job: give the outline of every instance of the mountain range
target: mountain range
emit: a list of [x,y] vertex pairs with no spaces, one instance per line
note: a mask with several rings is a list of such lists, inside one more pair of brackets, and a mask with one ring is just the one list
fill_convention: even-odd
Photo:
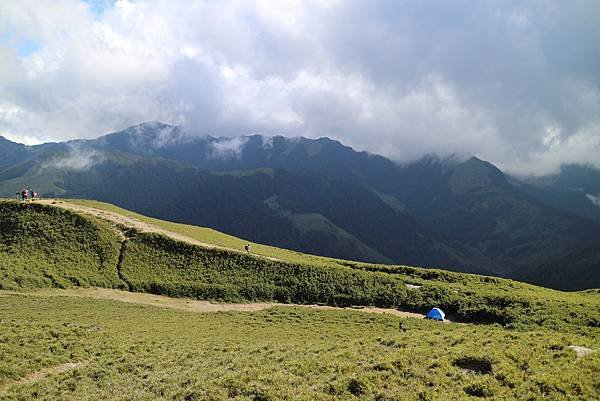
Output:
[[71,197],[95,199],[108,202],[158,218],[210,227],[253,241],[321,255],[372,262],[425,266],[508,277],[567,290],[600,287],[600,171],[590,166],[564,165],[559,175],[519,178],[507,176],[492,164],[474,157],[468,159],[427,157],[409,164],[399,164],[381,156],[355,150],[329,138],[310,139],[255,135],[226,138],[190,136],[179,127],[157,122],[142,124],[92,140],[82,140],[27,146],[0,137],[0,196],[13,196],[23,185],[32,188],[46,197]]

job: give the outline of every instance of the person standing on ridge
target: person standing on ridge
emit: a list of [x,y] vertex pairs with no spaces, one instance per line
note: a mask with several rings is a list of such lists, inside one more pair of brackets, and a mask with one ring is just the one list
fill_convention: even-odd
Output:
[[244,247],[247,253],[250,254],[250,246],[249,242],[246,246],[245,244],[245,247]]

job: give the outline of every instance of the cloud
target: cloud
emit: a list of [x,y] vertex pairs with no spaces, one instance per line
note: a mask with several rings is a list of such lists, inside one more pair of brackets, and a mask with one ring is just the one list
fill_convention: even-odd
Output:
[[543,174],[557,171],[562,163],[590,163],[600,168],[600,26],[594,16],[600,15],[600,7],[596,1],[482,2],[460,0],[454,2],[346,1],[331,0],[230,2],[163,0],[106,2],[11,0],[0,2],[0,134],[11,138],[66,139],[93,137],[145,121],[159,120],[181,125],[186,132],[196,135],[233,136],[255,133],[313,137],[330,136],[359,149],[379,153],[399,161],[410,161],[426,154],[474,154],[516,174]]
[[142,154],[151,155],[155,153],[155,150],[174,144],[179,144],[187,142],[188,138],[179,126],[174,126],[158,122],[148,122],[142,125],[137,125],[128,129],[128,145],[137,152]]
[[74,170],[78,171],[90,169],[96,165],[102,163],[106,159],[105,155],[101,152],[74,144],[70,144],[69,147],[68,152],[63,156],[53,158],[45,162],[42,166],[42,168],[54,168],[64,170]]
[[248,140],[248,137],[235,137],[233,138],[220,138],[215,140],[211,142],[211,157],[214,158],[224,159],[239,158],[244,147]]
[[600,194],[596,195],[586,194],[586,197],[596,206],[600,207]]
[[273,147],[273,137],[266,137],[262,136],[261,139],[263,148],[266,150],[272,149]]

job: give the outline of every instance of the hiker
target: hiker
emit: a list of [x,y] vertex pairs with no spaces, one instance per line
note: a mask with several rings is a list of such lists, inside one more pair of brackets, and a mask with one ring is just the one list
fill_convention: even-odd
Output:
[[23,201],[27,201],[28,197],[28,193],[27,189],[23,188],[21,192],[21,200]]
[[31,201],[35,201],[33,200],[37,197],[37,193],[35,193],[32,189],[29,189],[29,194]]
[[246,246],[244,247],[247,253],[250,254],[250,244],[246,244],[248,245],[244,245]]
[[16,200],[19,201],[21,200],[21,194],[20,192],[16,192]]

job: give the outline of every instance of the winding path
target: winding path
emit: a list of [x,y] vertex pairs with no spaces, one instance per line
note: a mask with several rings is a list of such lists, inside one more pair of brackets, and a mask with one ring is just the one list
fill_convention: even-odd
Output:
[[76,288],[74,289],[44,289],[21,291],[0,290],[0,297],[7,296],[54,296],[61,297],[65,296],[109,300],[135,304],[147,305],[198,313],[210,313],[228,311],[253,312],[278,307],[296,307],[320,310],[338,310],[353,311],[365,313],[389,314],[405,318],[409,317],[423,319],[423,314],[407,312],[389,308],[365,307],[354,306],[350,307],[340,307],[312,304],[287,304],[271,302],[253,303],[217,303],[213,302],[180,298],[172,298],[166,296],[102,288]]
[[[278,306],[285,307],[300,307],[325,310],[352,310],[367,313],[386,313],[401,317],[423,318],[423,314],[402,311],[395,309],[368,307],[337,307],[322,305],[283,304],[275,303],[215,303],[204,301],[182,299],[143,293],[137,293],[110,289],[97,288],[91,289],[57,290],[40,290],[30,294],[57,295],[65,295],[113,300],[131,303],[150,305],[202,313],[225,311],[254,311],[266,309]],[[238,249],[223,247],[203,242],[173,231],[166,230],[159,227],[128,216],[96,208],[76,204],[61,200],[45,199],[36,202],[94,216],[113,223],[131,227],[141,232],[162,234],[176,240],[207,248],[226,250],[239,253],[244,253]],[[259,255],[252,256],[273,260],[281,260],[276,258]],[[420,287],[407,284],[408,289],[415,289]],[[0,291],[0,296],[11,293],[6,291]]]
[[[158,227],[158,226],[127,216],[122,215],[118,213],[87,206],[71,203],[67,201],[51,199],[43,199],[35,202],[37,203],[44,204],[94,216],[108,221],[116,225],[118,224],[133,228],[138,231],[145,233],[155,233],[164,235],[176,240],[199,246],[206,248],[227,250],[238,253],[245,253],[239,249],[224,247],[200,241],[185,235]],[[257,254],[253,254],[253,256],[275,261],[281,261],[281,259]]]

